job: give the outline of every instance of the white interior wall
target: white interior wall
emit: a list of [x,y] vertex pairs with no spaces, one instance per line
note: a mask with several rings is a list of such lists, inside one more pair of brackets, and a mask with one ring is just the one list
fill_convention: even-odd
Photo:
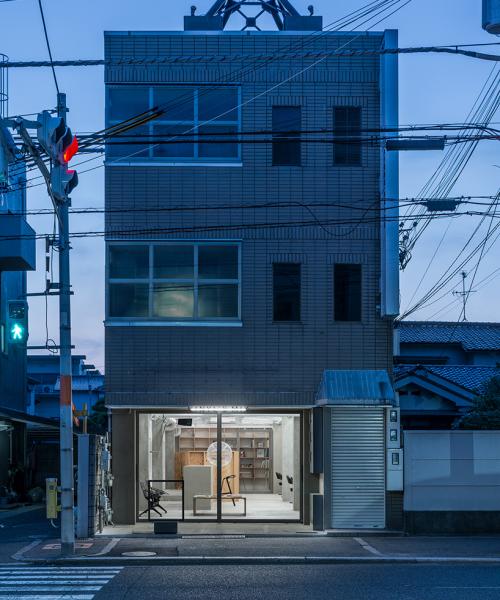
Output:
[[[138,482],[147,482],[147,480],[152,478],[152,428],[151,415],[145,414],[139,414],[138,419]],[[147,507],[147,503],[141,490],[139,488],[139,513]]]
[[273,483],[272,490],[274,494],[282,494],[282,486],[280,485],[276,476],[276,472],[283,473],[283,461],[282,457],[283,453],[282,427],[282,423],[273,423],[273,442],[272,453]]

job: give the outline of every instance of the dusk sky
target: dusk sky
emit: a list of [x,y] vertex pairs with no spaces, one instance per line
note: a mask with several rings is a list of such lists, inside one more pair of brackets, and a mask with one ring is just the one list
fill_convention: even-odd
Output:
[[[77,2],[70,0],[44,0],[45,15],[54,59],[103,58],[103,31],[108,30],[179,30],[194,1],[126,0],[89,0]],[[400,124],[463,123],[495,63],[451,55],[420,54],[400,56]],[[413,0],[400,11],[376,27],[399,29],[400,47],[497,42],[481,29],[481,0]],[[104,244],[102,238],[73,239],[72,266],[73,299],[72,305],[74,353],[83,354],[101,370],[104,366]],[[67,94],[70,127],[77,132],[92,132],[104,128],[104,88],[102,67],[56,68],[60,89]],[[16,0],[0,3],[0,20],[2,27],[0,50],[12,60],[45,60],[47,52],[37,0]],[[50,68],[12,69],[9,74],[9,115],[33,113],[56,106],[56,92]],[[498,192],[500,177],[500,155],[497,142],[485,141],[480,144],[453,190],[452,195],[493,195]],[[489,279],[485,279],[499,267],[498,243],[481,261],[467,308],[468,320],[498,321],[500,270]],[[401,275],[401,307],[407,307],[449,221],[440,220],[432,224],[415,248],[412,261]],[[443,243],[415,296],[419,298],[444,272],[478,222],[479,217],[465,216],[452,222]],[[443,157],[441,152],[401,153],[400,198],[416,196]],[[85,156],[75,160],[93,159],[78,167],[81,182],[72,195],[73,207],[102,207],[104,203],[102,156]],[[440,302],[412,315],[411,319],[457,320],[460,313],[459,299],[451,294],[451,290]],[[325,25],[365,4],[368,0],[315,0],[315,13],[323,15]],[[30,299],[30,344],[45,344],[45,309],[43,299]],[[103,215],[73,215],[71,222],[71,231],[104,230]],[[38,269],[28,277],[30,291],[42,291],[44,287],[44,245],[41,240],[38,244]],[[28,190],[28,209],[47,208],[51,204],[42,185]],[[49,336],[58,342],[57,301],[55,297],[49,300]],[[53,225],[50,217],[32,216],[29,221],[38,233],[50,233]],[[295,7],[305,15],[311,0],[295,0]],[[194,0],[202,14],[213,3],[209,0]],[[465,270],[472,272],[477,264],[474,259]],[[485,50],[498,53],[498,48],[492,47]],[[485,222],[482,231],[486,232],[489,222]],[[458,277],[449,288],[460,283]]]

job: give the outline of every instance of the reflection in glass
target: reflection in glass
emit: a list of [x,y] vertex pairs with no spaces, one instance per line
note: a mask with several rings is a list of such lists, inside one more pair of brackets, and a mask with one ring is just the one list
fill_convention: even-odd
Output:
[[200,284],[198,290],[198,316],[201,318],[238,318],[238,286],[231,284]]
[[149,250],[148,246],[131,245],[113,245],[109,247],[109,278],[130,279],[149,278]]
[[193,284],[184,283],[166,283],[154,284],[153,301],[153,310],[154,316],[162,317],[193,318],[194,298]]
[[200,245],[198,252],[198,274],[200,279],[238,279],[238,246],[223,245],[219,246],[215,245]]

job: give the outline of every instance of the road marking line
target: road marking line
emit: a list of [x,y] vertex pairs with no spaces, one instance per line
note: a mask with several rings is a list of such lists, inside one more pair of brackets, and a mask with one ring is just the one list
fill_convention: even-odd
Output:
[[35,547],[42,542],[39,538],[33,541],[33,542],[17,551],[12,557],[15,560],[23,560],[24,558],[24,554]]
[[100,551],[91,555],[92,556],[100,556],[108,554],[113,548],[117,545],[121,538],[112,538],[109,543]]
[[433,590],[434,589],[467,589],[474,590],[478,589],[491,590],[496,590],[500,589],[500,586],[434,586]]
[[358,537],[354,537],[356,538],[352,538],[362,547],[367,551],[375,555],[379,556],[383,556],[384,555],[362,538]]

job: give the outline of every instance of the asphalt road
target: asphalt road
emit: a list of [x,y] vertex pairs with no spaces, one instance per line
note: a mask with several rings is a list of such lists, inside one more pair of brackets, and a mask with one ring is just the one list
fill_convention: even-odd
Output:
[[45,507],[31,508],[25,512],[10,514],[6,512],[0,514],[0,563],[10,561],[13,554],[34,540],[60,536],[59,528],[53,528],[45,517]]
[[95,596],[95,600],[146,600],[151,599],[188,600],[246,600],[250,599],[267,600],[309,600],[313,599],[348,600],[500,600],[500,568],[496,565],[349,565],[268,566],[170,566],[126,567]]

